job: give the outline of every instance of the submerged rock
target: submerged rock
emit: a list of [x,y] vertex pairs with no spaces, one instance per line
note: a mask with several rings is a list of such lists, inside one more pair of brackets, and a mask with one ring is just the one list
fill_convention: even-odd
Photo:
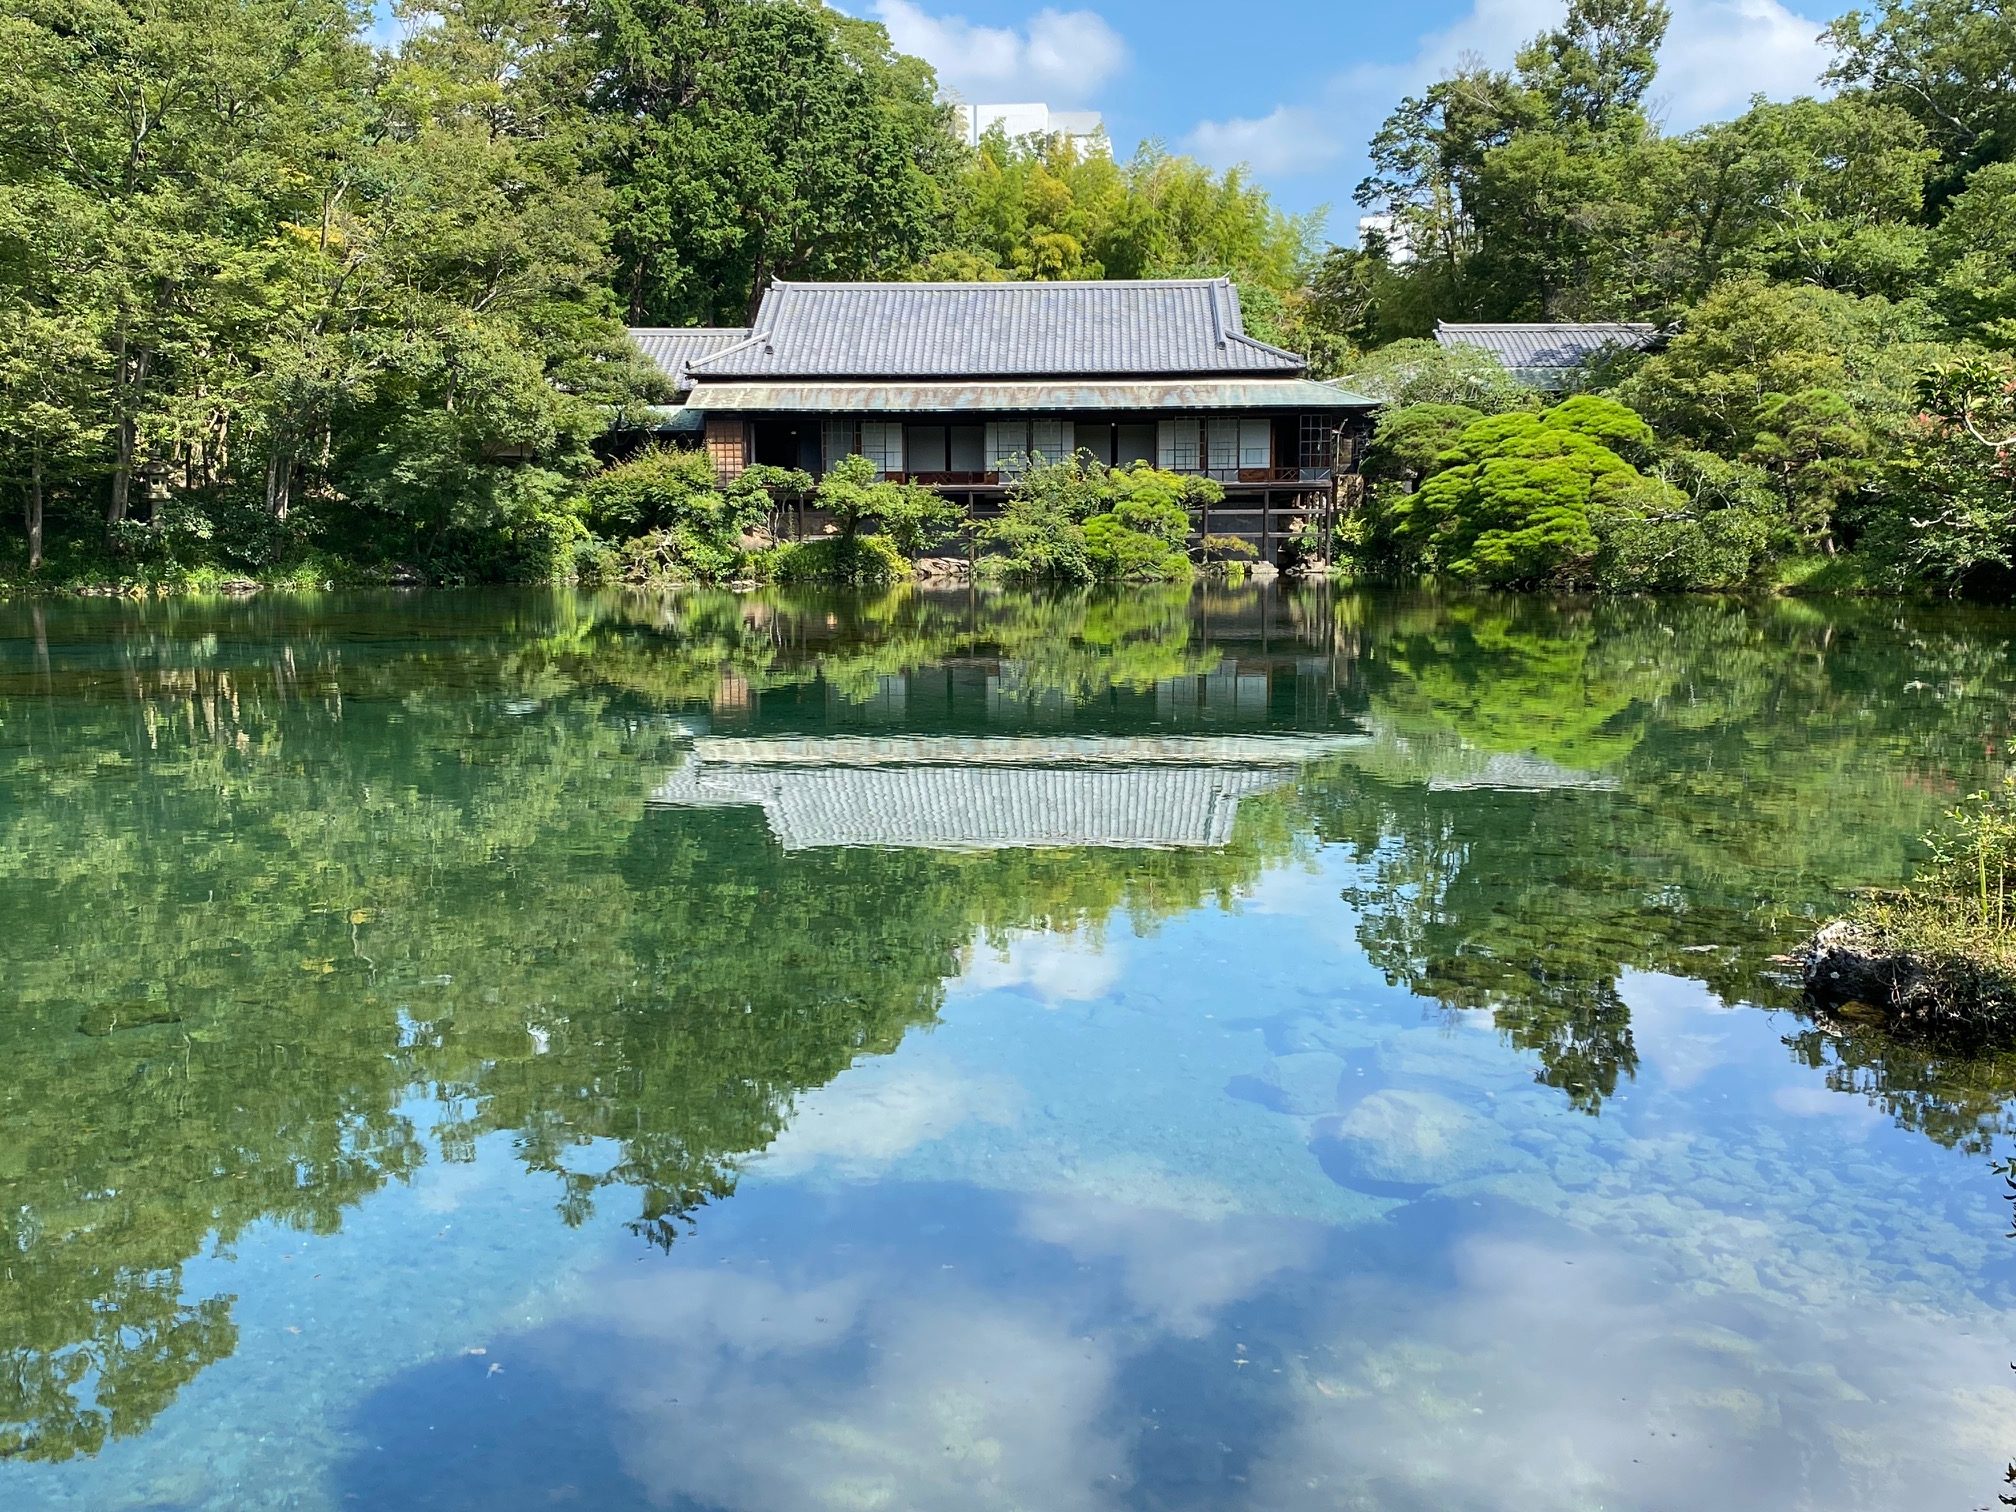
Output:
[[1252,1079],[1258,1099],[1278,1112],[1300,1116],[1314,1116],[1332,1113],[1338,1109],[1340,1085],[1348,1067],[1343,1057],[1321,1050],[1309,1050],[1275,1056],[1257,1076]]
[[1351,1112],[1320,1129],[1312,1145],[1327,1174],[1342,1184],[1367,1189],[1425,1188],[1506,1169],[1517,1161],[1496,1125],[1445,1096],[1426,1091],[1386,1090],[1367,1095]]

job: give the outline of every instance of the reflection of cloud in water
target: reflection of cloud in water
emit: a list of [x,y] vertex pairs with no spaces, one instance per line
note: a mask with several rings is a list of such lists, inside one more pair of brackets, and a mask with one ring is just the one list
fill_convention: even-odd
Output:
[[1755,1509],[1966,1505],[1997,1473],[2010,1397],[1991,1310],[1903,1305],[1860,1288],[1853,1305],[1801,1305],[1769,1280],[1783,1256],[1771,1223],[1724,1221],[1713,1244],[1653,1232],[1624,1243],[1499,1202],[1429,1201],[1352,1232],[1280,1220],[1201,1221],[1166,1211],[1063,1196],[1017,1201],[949,1185],[903,1189],[887,1184],[825,1199],[778,1185],[753,1200],[752,1227],[716,1256],[704,1244],[670,1267],[609,1272],[564,1323],[491,1346],[538,1395],[518,1401],[531,1420],[606,1424],[594,1447],[661,1504],[756,1512],[780,1508],[1139,1509],[1174,1505],[1321,1512],[1347,1507],[1575,1512],[1591,1506]]
[[1725,1027],[1709,1032],[1705,1025],[1721,1022],[1719,1015],[1756,1011],[1730,1008],[1698,981],[1656,973],[1626,971],[1619,976],[1618,995],[1630,1009],[1631,1036],[1642,1068],[1656,1070],[1665,1085],[1676,1090],[1689,1089],[1717,1067],[1740,1059],[1745,1052]]
[[1781,1111],[1796,1117],[1829,1119],[1843,1126],[1831,1132],[1858,1138],[1889,1121],[1883,1112],[1867,1099],[1844,1095],[1841,1091],[1823,1085],[1779,1087],[1772,1094],[1773,1105]]
[[[1100,1421],[1113,1387],[1114,1351],[1054,1309],[948,1285],[925,1297],[895,1276],[858,1277],[797,1292],[757,1277],[676,1273],[608,1288],[592,1316],[627,1336],[610,1403],[625,1421],[621,1452],[629,1472],[667,1503],[681,1497],[729,1512],[832,1508],[979,1509],[1042,1508],[1063,1512],[1107,1506],[1108,1488],[1125,1481],[1129,1447]],[[640,1317],[662,1348],[634,1348]]]
[[1342,877],[1314,863],[1274,867],[1263,874],[1244,895],[1242,905],[1244,912],[1320,921],[1341,926],[1353,918],[1353,912],[1341,897]]
[[1152,1208],[1121,1207],[1099,1201],[1053,1198],[1032,1200],[1023,1209],[1021,1231],[1025,1238],[1061,1247],[1081,1261],[1118,1261],[1130,1303],[1177,1337],[1192,1338],[1206,1333],[1220,1309],[1248,1296],[1277,1275],[1313,1264],[1320,1247],[1315,1226],[1229,1223],[1207,1227],[1178,1213]]
[[1006,1077],[965,1075],[906,1060],[882,1059],[859,1063],[831,1084],[801,1096],[784,1131],[750,1164],[771,1176],[791,1176],[818,1166],[840,1175],[870,1175],[923,1145],[943,1138],[968,1122],[1007,1124],[1015,1120],[1020,1089]]
[[1105,996],[1121,978],[1125,962],[1125,946],[1100,934],[1054,934],[1043,930],[1011,933],[1005,944],[995,944],[983,935],[973,943],[966,969],[952,985],[976,992],[1017,989],[1045,1003],[1090,1001]]
[[[1553,1241],[1480,1234],[1452,1246],[1453,1287],[1424,1291],[1399,1276],[1355,1279],[1333,1291],[1328,1322],[1311,1324],[1307,1376],[1293,1423],[1266,1452],[1253,1477],[1253,1506],[1311,1509],[1384,1487],[1384,1507],[1519,1507],[1524,1512],[1565,1512],[1594,1505],[1753,1508],[1961,1505],[2000,1450],[2008,1401],[1993,1337],[1968,1337],[1956,1320],[1863,1297],[1852,1311],[1787,1311],[1761,1296],[1689,1290],[1689,1277],[1656,1254],[1593,1246],[1566,1232]],[[1949,1383],[1972,1380],[1984,1389],[1955,1395]]]

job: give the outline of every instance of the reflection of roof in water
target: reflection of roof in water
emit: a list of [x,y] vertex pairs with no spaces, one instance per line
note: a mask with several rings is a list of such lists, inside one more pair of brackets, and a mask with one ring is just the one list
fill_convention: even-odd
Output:
[[655,802],[676,806],[758,805],[785,849],[859,845],[959,849],[1059,846],[1166,847],[1218,846],[1229,842],[1239,799],[1280,786],[1301,763],[1365,742],[1357,736],[1146,737],[1142,738],[1042,737],[1003,739],[948,737],[797,739],[700,739],[689,759],[656,791]]
[[1483,759],[1474,770],[1430,775],[1427,785],[1431,791],[1482,789],[1517,791],[1536,791],[1560,789],[1607,790],[1617,787],[1615,779],[1568,768],[1534,754],[1494,754]]

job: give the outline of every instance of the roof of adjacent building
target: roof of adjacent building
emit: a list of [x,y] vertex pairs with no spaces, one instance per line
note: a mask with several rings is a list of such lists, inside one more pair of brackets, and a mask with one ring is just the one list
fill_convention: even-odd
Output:
[[1650,323],[1624,322],[1447,323],[1438,321],[1434,338],[1443,347],[1468,346],[1488,352],[1520,380],[1541,385],[1568,376],[1604,351],[1644,349],[1657,339],[1658,329]]
[[751,333],[748,328],[674,327],[633,327],[629,332],[637,346],[671,379],[677,392],[682,394],[692,386],[688,370],[692,361],[745,341]]
[[1303,358],[1245,334],[1236,290],[1228,278],[1121,281],[959,283],[773,283],[766,289],[748,337],[690,360],[691,373],[698,378],[1012,378],[1261,374],[1296,375],[1307,366]]
[[711,380],[697,386],[686,402],[687,410],[697,412],[850,412],[908,414],[948,414],[973,411],[1051,413],[1169,410],[1199,411],[1286,407],[1305,409],[1355,410],[1373,407],[1378,402],[1326,383],[1300,378],[1188,378],[1123,380],[1054,380],[927,382],[820,381],[816,380],[757,381]]

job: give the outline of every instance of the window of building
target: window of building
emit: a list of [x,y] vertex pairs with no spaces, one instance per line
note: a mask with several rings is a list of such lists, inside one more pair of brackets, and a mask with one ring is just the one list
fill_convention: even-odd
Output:
[[988,471],[1019,472],[1030,448],[1029,427],[1026,421],[989,421],[986,425],[986,440],[985,451]]
[[1158,421],[1156,465],[1164,471],[1200,471],[1200,426],[1196,420],[1186,418]]
[[1114,439],[1115,427],[1107,423],[1075,424],[1074,437],[1077,449],[1087,452],[1097,461],[1110,466],[1115,462]]
[[829,419],[822,425],[822,453],[824,470],[830,470],[842,459],[859,451],[858,426],[852,419]]
[[1237,419],[1232,417],[1212,417],[1206,424],[1209,469],[1215,472],[1236,469],[1238,465],[1239,428]]
[[1154,463],[1157,453],[1157,431],[1155,425],[1148,423],[1124,423],[1115,427],[1115,465],[1126,467],[1138,462]]
[[1030,439],[1029,450],[1043,460],[1052,462],[1062,460],[1070,456],[1075,448],[1074,423],[1067,420],[1036,420],[1030,423]]
[[860,453],[876,465],[878,472],[884,475],[904,472],[904,428],[900,423],[863,421],[861,425]]
[[1334,427],[1328,416],[1304,414],[1300,420],[1300,453],[1299,464],[1302,468],[1325,469],[1333,467],[1335,446]]

